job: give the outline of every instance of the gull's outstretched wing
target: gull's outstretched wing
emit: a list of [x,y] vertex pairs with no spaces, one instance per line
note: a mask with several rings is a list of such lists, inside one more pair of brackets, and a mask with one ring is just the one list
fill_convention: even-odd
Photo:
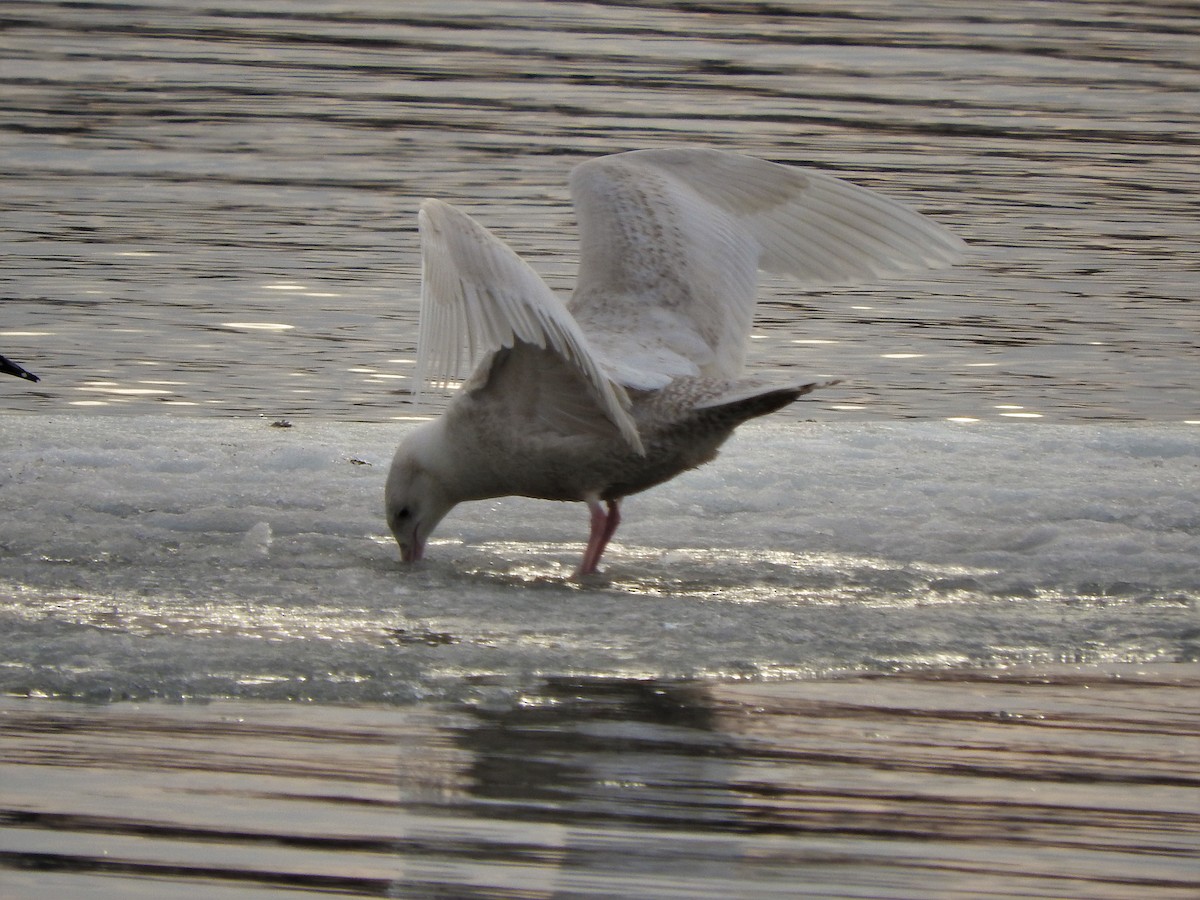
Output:
[[419,389],[429,384],[444,384],[497,351],[525,344],[549,350],[580,375],[598,409],[618,428],[630,445],[640,451],[642,446],[625,391],[607,376],[588,345],[588,341],[564,305],[538,275],[505,244],[463,212],[440,200],[425,200],[418,216],[422,245],[422,294],[416,378]]
[[659,388],[674,376],[695,374],[732,379],[740,373],[755,305],[758,269],[791,275],[810,285],[853,281],[946,265],[960,259],[965,244],[939,225],[898,202],[825,174],[716,150],[685,149],[637,151],[598,158],[574,167],[570,185],[578,214],[581,242],[579,276],[569,307],[606,365],[628,387]]

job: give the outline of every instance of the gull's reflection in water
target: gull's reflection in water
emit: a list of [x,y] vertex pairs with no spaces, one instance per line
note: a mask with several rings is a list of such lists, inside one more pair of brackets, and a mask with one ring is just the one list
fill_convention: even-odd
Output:
[[1180,666],[980,672],[939,670],[900,675],[769,683],[557,677],[523,691],[477,680],[465,701],[393,706],[253,702],[80,704],[0,697],[0,780],[5,787],[0,833],[0,880],[8,896],[168,897],[239,896],[272,888],[308,895],[485,898],[790,898],[975,896],[984,882],[994,896],[1121,897],[1173,898],[1196,895],[1196,698],[1200,669]]
[[[509,705],[475,707],[452,736],[465,767],[458,772],[459,802],[441,806],[448,835],[460,820],[476,844],[475,873],[445,859],[420,868],[424,877],[495,884],[496,866],[520,870],[516,897],[604,896],[675,897],[838,897],[883,887],[882,896],[963,896],[987,877],[1004,896],[1057,890],[1063,896],[1103,896],[1130,877],[1152,881],[1166,868],[1187,884],[1185,870],[1149,847],[1179,826],[1177,805],[1136,786],[1178,770],[1169,745],[1187,685],[1138,675],[1133,683],[1066,673],[1027,683],[1018,676],[963,672],[784,684],[730,684],[628,679],[557,678]],[[1149,704],[1136,726],[1145,766],[1131,766],[1124,750],[1114,751],[1101,708],[1130,701]],[[1058,845],[1064,820],[1078,833],[1120,833],[1121,860],[1108,855],[1109,839],[1075,847],[1073,859],[1064,864]]]

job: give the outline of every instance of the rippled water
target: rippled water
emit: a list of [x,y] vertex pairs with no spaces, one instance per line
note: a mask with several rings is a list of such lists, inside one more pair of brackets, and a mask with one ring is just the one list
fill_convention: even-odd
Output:
[[10,0],[5,5],[0,137],[3,157],[4,258],[0,265],[0,349],[45,376],[37,390],[4,389],[5,408],[48,411],[70,407],[383,419],[405,413],[416,316],[415,205],[426,195],[445,197],[474,211],[564,291],[570,287],[575,249],[566,174],[583,157],[636,148],[697,143],[737,149],[780,161],[819,166],[906,200],[961,233],[975,248],[969,263],[926,279],[806,293],[771,281],[753,358],[761,371],[788,367],[850,379],[803,416],[1027,416],[1178,421],[1199,418],[1197,196],[1200,48],[1194,8],[1174,3],[916,3],[709,5],[694,11],[655,4],[404,3],[304,4],[243,0],[200,11],[176,2],[72,4]]
[[1200,824],[1198,750],[1200,672],[1193,666],[1173,670],[901,678],[784,685],[718,685],[559,679],[515,704],[435,714],[426,709],[328,708],[317,718],[304,706],[219,703],[205,708],[120,706],[93,709],[41,703],[0,704],[7,812],[0,813],[0,863],[19,867],[0,875],[16,897],[249,897],[311,895],[483,898],[923,897],[1187,898],[1196,896]]
[[[0,500],[29,511],[0,528],[1,682],[23,698],[0,703],[0,893],[5,897],[291,897],[306,894],[456,898],[935,897],[1185,898],[1198,895],[1196,581],[1188,572],[1198,477],[1184,422],[1200,423],[1200,199],[1200,13],[1173,2],[746,4],[443,2],[4,2],[0,11],[0,349],[44,380],[0,382],[4,422]],[[462,512],[437,547],[442,562],[401,581],[372,499],[393,438],[344,423],[408,417],[418,283],[415,207],[429,194],[466,206],[565,293],[576,253],[565,176],[577,161],[606,152],[683,144],[716,146],[825,169],[913,204],[971,242],[966,263],[919,279],[809,291],[768,280],[752,352],[754,368],[842,376],[845,384],[786,414],[862,426],[806,436],[805,449],[844,454],[782,481],[793,443],[785,429],[752,432],[741,461],[647,498],[613,550],[614,583],[587,592],[560,582],[575,552],[572,511],[518,505]],[[219,698],[209,705],[69,705],[43,696]],[[160,413],[295,419],[290,432],[208,420],[166,427]],[[963,437],[949,425],[896,426],[895,418],[1010,421]],[[775,682],[863,667],[906,675]],[[1020,433],[1019,419],[1092,425]],[[66,413],[128,413],[87,427]]]

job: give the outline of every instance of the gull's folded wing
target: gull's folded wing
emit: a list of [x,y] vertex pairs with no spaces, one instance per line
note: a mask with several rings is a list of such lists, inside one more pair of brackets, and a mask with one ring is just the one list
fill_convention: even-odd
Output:
[[640,436],[628,410],[628,396],[603,371],[577,324],[564,305],[537,274],[505,244],[463,212],[440,200],[425,200],[418,217],[422,246],[422,293],[416,378],[419,389],[429,384],[446,384],[490,354],[523,343],[553,351],[582,376],[597,405],[635,449],[641,450]]

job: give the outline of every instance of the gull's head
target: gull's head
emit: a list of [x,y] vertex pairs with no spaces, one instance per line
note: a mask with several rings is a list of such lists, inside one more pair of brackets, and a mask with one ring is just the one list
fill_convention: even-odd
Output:
[[445,457],[441,436],[440,421],[434,421],[419,427],[400,445],[393,459],[385,487],[385,509],[388,524],[398,544],[403,562],[416,562],[423,558],[426,543],[433,530],[455,503],[450,497],[445,478],[441,473],[439,464]]

